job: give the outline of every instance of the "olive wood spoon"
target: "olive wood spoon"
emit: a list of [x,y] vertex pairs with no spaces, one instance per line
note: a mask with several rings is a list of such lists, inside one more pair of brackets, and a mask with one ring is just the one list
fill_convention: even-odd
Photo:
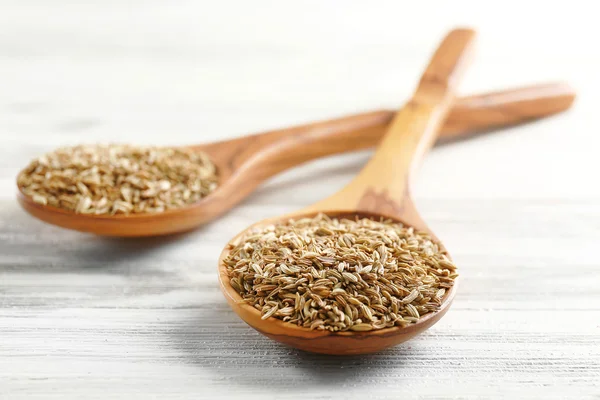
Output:
[[[381,110],[357,115],[206,144],[189,146],[192,150],[205,152],[216,165],[219,173],[219,187],[207,197],[190,206],[157,214],[103,215],[78,214],[54,207],[37,204],[29,197],[20,192],[18,198],[21,205],[27,212],[45,222],[66,228],[108,236],[152,236],[187,231],[216,218],[232,208],[255,190],[263,181],[280,172],[316,158],[334,154],[358,150],[374,146],[378,143],[396,111]],[[457,101],[444,124],[441,139],[445,141],[467,138],[475,133],[495,128],[515,125],[562,112],[570,107],[575,97],[574,91],[565,83],[551,83],[462,98]]]
[[[420,160],[432,145],[453,102],[457,84],[468,62],[475,33],[467,29],[458,29],[450,32],[441,43],[424,73],[412,98],[395,116],[372,158],[353,181],[336,194],[303,210],[281,217],[265,220],[251,226],[233,238],[230,244],[238,241],[248,230],[300,218],[309,217],[322,213],[332,217],[353,217],[389,218],[428,233],[444,248],[416,211],[410,196],[410,178]],[[313,352],[332,354],[359,354],[376,352],[405,341],[429,328],[446,313],[456,292],[456,282],[445,295],[438,311],[424,315],[418,322],[404,327],[399,326],[365,332],[334,332],[309,329],[271,317],[262,321],[260,311],[243,301],[238,292],[231,286],[224,260],[231,249],[228,244],[219,257],[219,279],[221,288],[230,306],[248,324],[268,337],[294,347]]]

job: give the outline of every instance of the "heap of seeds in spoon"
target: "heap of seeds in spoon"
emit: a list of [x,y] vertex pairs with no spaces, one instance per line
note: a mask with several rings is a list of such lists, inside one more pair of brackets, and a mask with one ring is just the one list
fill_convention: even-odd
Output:
[[90,145],[61,148],[36,159],[19,175],[17,183],[25,195],[29,196],[37,203],[61,208],[78,213],[87,214],[113,214],[156,213],[185,206],[198,201],[207,195],[217,187],[217,170],[205,154],[177,148],[143,147],[124,145]]
[[313,218],[306,218],[256,229],[229,245],[230,251],[224,260],[230,279],[231,286],[240,294],[244,301],[261,311],[263,319],[271,317],[312,329],[335,331],[367,331],[396,326],[405,326],[418,321],[423,316],[439,309],[443,297],[457,276],[456,268],[444,252],[427,234],[393,221],[376,221],[369,219],[337,219],[321,214]]

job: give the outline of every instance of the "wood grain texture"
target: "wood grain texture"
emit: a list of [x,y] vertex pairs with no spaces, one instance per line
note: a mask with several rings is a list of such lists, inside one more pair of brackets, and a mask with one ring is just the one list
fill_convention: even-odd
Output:
[[[518,7],[462,0],[412,3],[409,16],[402,1],[381,1],[378,6],[350,0],[342,7],[326,1],[280,2],[226,0],[212,3],[209,12],[201,2],[73,2],[27,0],[1,3],[0,96],[0,399],[122,398],[203,399],[226,398],[263,399],[339,399],[389,399],[390,393],[405,398],[434,399],[597,399],[600,392],[600,264],[596,259],[600,230],[600,188],[592,183],[599,168],[600,121],[597,117],[600,59],[581,42],[600,35],[597,14],[582,9],[583,2],[547,2],[539,19],[539,2],[520,2]],[[558,79],[568,80],[581,94],[573,109],[562,115],[497,134],[433,148],[421,167],[414,193],[420,212],[451,250],[463,280],[449,314],[424,334],[382,354],[341,359],[301,353],[264,338],[235,317],[222,297],[214,270],[223,242],[256,220],[297,210],[339,190],[361,169],[371,153],[351,154],[319,160],[277,176],[218,221],[170,241],[100,239],[43,224],[23,212],[15,201],[14,177],[23,163],[37,154],[77,141],[121,141],[152,144],[202,143],[372,109],[397,107],[400,93],[409,94],[431,46],[448,27],[473,19],[481,34],[477,61],[465,80],[464,94]],[[556,29],[556,20],[565,21],[565,29]]]

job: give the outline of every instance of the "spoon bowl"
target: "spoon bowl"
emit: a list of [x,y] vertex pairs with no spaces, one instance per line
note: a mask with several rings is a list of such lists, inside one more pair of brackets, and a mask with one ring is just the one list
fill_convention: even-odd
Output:
[[[410,339],[428,329],[444,316],[453,301],[457,288],[458,278],[456,278],[453,285],[442,298],[440,307],[436,312],[425,314],[416,323],[403,327],[398,326],[365,332],[344,331],[340,332],[333,332],[325,330],[313,330],[283,321],[276,318],[261,319],[261,312],[244,301],[238,292],[231,286],[228,272],[224,262],[225,258],[229,255],[229,248],[225,248],[219,258],[219,279],[220,287],[229,305],[241,319],[257,331],[271,339],[292,347],[311,352],[335,355],[353,355],[373,353],[397,345]],[[339,211],[312,211],[296,213],[292,215],[264,220],[255,224],[241,232],[232,239],[230,243],[234,243],[241,239],[247,231],[273,224],[283,223],[291,219],[297,219],[314,217],[320,212],[332,218],[367,218],[375,220],[388,219],[408,225],[410,225],[393,216],[363,211]],[[443,245],[431,234],[444,251]]]

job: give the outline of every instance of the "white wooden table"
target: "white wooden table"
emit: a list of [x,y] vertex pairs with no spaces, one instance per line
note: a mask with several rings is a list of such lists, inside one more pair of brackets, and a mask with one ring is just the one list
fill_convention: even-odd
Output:
[[[361,1],[255,2],[133,1],[2,1],[0,12],[0,398],[280,398],[600,398],[600,228],[599,149],[600,56],[591,40],[600,36],[594,13],[578,2],[502,2],[386,2],[370,5]],[[421,170],[416,196],[423,215],[444,240],[462,270],[463,283],[450,313],[426,334],[381,354],[363,357],[337,358],[302,353],[273,343],[251,330],[230,311],[217,287],[216,262],[220,249],[232,235],[254,221],[307,205],[343,187],[368,159],[368,152],[318,161],[279,176],[223,218],[184,236],[143,240],[106,239],[55,228],[28,217],[15,202],[14,177],[30,158],[61,145],[98,141],[167,144],[202,142],[371,109],[401,105],[434,46],[448,28],[460,23],[475,25],[481,31],[478,58],[463,85],[465,93],[564,78],[579,89],[580,97],[573,111],[545,121],[433,150]]]

